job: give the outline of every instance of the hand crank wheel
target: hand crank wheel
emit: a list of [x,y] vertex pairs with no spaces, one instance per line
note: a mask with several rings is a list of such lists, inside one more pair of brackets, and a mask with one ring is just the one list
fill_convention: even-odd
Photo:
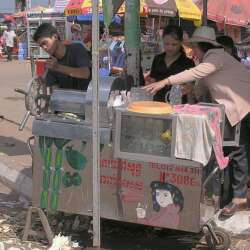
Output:
[[32,115],[42,114],[41,113],[47,110],[48,106],[48,100],[46,84],[43,79],[42,77],[33,77],[28,84],[28,88],[27,93],[25,97],[25,105],[27,110],[31,112],[29,113]]

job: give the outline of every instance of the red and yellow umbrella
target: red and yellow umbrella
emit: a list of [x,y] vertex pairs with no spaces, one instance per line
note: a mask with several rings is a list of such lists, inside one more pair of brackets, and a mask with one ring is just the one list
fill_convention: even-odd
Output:
[[[176,16],[177,10],[178,10],[180,18],[193,20],[200,23],[201,19],[201,12],[198,7],[194,4],[192,0],[140,0],[140,16],[147,16],[148,14],[155,15],[172,16]],[[72,16],[88,14],[92,13],[92,0],[70,0],[66,7],[64,12],[68,16]],[[125,4],[124,2],[118,11],[118,14],[125,14]],[[102,0],[99,0],[100,12],[102,14]]]
[[[92,0],[70,0],[65,9],[65,11],[64,11],[66,16],[81,15],[88,14],[92,13]],[[147,7],[145,3],[145,0],[142,0],[141,3],[140,12],[142,16],[146,16],[147,14]],[[125,4],[122,4],[122,5],[118,11],[118,14],[122,14],[125,13]],[[100,10],[98,11],[102,12],[102,0],[99,0],[99,6]]]

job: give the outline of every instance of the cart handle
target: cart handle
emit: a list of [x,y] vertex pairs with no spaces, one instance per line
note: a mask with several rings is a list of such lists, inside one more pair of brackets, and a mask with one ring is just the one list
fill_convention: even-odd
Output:
[[17,88],[15,88],[14,91],[18,93],[22,94],[26,96],[27,94],[27,92],[21,89]]

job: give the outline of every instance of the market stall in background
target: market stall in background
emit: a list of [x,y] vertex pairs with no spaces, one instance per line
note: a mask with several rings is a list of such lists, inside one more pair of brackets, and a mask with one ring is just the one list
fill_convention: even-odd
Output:
[[52,9],[48,9],[39,12],[35,11],[33,12],[28,10],[27,15],[27,25],[28,47],[28,56],[32,55],[36,58],[48,58],[48,56],[33,40],[33,35],[38,26],[42,24],[43,23],[50,23],[55,26],[58,31],[61,40],[67,40],[70,33],[69,28],[67,24],[67,20],[63,13],[54,12],[54,10]]
[[[18,56],[19,61],[30,57],[33,53],[35,58],[46,58],[47,56],[32,40],[32,35],[37,27],[43,22],[50,22],[58,28],[62,39],[71,40],[71,36],[70,27],[72,23],[79,23],[84,31],[86,24],[90,25],[92,18],[92,8],[91,1],[83,0],[79,1],[71,0],[57,0],[52,8],[47,8],[40,6],[33,8],[20,11],[12,15],[13,23],[19,39],[20,45],[17,46]],[[201,13],[196,6],[191,1],[173,0],[167,1],[160,5],[154,1],[150,0],[140,0],[140,24],[142,32],[141,37],[142,63],[143,70],[146,71],[150,68],[154,55],[162,51],[161,40],[161,31],[166,24],[170,22],[174,22],[184,26],[188,22],[199,25],[201,18]],[[124,34],[123,26],[125,18],[125,4],[123,3],[117,12],[117,16],[114,18],[113,25],[110,26],[110,32],[116,41],[116,36],[118,36],[120,40]],[[100,15],[99,20],[104,23],[103,11],[102,6],[102,1],[99,1],[99,9]],[[192,33],[194,26],[190,25],[187,25],[188,33]],[[121,40],[122,44],[124,44],[124,39]]]
[[[194,1],[188,0],[170,0],[166,1],[140,0],[140,16],[141,38],[142,64],[143,72],[148,71],[151,65],[154,55],[162,51],[162,47],[161,36],[162,30],[166,24],[179,24],[187,34],[191,35],[195,27],[201,25],[201,15],[203,8],[203,0]],[[20,60],[29,58],[31,54],[31,50],[34,50],[34,56],[43,58],[47,56],[33,42],[31,38],[34,30],[41,22],[51,22],[57,26],[63,38],[71,39],[70,28],[72,23],[79,23],[84,31],[86,23],[90,25],[92,18],[92,5],[90,0],[56,0],[54,5],[50,9],[40,6],[29,9],[27,8],[12,15],[5,16],[9,22],[12,22],[19,39],[20,45],[17,45],[15,50]],[[207,4],[209,24],[213,26],[217,29],[218,34],[229,34],[237,44],[241,45],[242,34],[248,26],[249,20],[249,12],[245,1],[240,1],[236,3],[233,1],[219,1],[209,0]],[[124,34],[123,26],[125,19],[125,4],[123,3],[117,12],[119,21],[121,25],[111,25],[110,33],[113,36]],[[101,27],[104,22],[103,10],[102,5],[102,1],[99,1],[99,8]],[[239,55],[243,54],[241,49]],[[68,16],[65,22],[65,16]],[[28,31],[26,28],[28,24]],[[117,23],[115,19],[114,23]]]
[[27,13],[30,12],[38,13],[41,12],[46,11],[46,8],[45,8],[41,6],[37,6],[37,7],[30,9],[25,10],[17,12],[12,15],[13,19],[13,23],[15,24],[15,28],[18,39],[18,60],[24,60],[28,58],[28,56],[30,57],[29,51],[30,51],[28,39],[28,31],[27,24],[28,26],[27,19]]

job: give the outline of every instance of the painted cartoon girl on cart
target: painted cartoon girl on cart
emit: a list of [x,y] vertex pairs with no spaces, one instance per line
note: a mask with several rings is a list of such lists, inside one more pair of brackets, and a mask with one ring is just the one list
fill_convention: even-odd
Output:
[[137,214],[138,222],[140,223],[158,227],[163,227],[177,229],[180,221],[180,217],[179,213],[182,211],[184,204],[184,200],[183,196],[181,192],[178,188],[171,184],[158,181],[153,181],[150,185],[152,189],[152,194],[153,208],[154,212],[151,216],[147,218],[146,210],[139,205],[138,205],[137,209]]

